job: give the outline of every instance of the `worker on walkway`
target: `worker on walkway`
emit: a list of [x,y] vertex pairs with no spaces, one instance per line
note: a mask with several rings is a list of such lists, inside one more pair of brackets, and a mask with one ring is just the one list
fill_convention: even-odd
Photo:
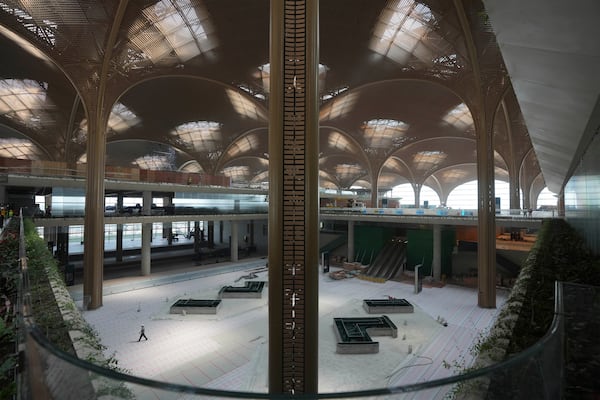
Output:
[[145,340],[149,340],[148,339],[145,334],[145,329],[144,325],[141,325],[140,334],[140,338],[139,336],[138,343],[143,337]]

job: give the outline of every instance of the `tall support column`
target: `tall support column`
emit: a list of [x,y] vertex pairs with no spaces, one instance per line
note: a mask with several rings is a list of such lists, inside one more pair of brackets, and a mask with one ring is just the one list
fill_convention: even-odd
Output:
[[477,178],[478,184],[477,188],[478,194],[477,217],[477,274],[479,291],[477,304],[481,307],[488,308],[496,308],[496,226],[494,180],[494,153],[490,143],[492,138],[486,133],[480,135],[477,144]]
[[105,188],[104,183],[105,161],[105,130],[101,115],[92,113],[89,119],[88,130],[86,186],[84,230],[83,294],[84,308],[95,309],[102,306],[102,294],[104,259],[104,202]]
[[497,109],[500,97],[495,104],[490,95],[489,87],[484,87],[484,75],[481,70],[479,57],[466,12],[462,0],[453,0],[461,28],[466,39],[467,51],[473,72],[473,79],[474,89],[472,103],[470,107],[474,120],[477,138],[477,168],[478,190],[478,306],[486,308],[494,308],[496,304],[496,249],[495,212],[494,163],[495,159],[493,137],[493,116]]
[[433,224],[433,246],[432,269],[432,273],[434,280],[441,281],[441,225],[437,224]]
[[[123,224],[117,224],[116,229],[117,229],[116,234],[116,261],[121,262],[123,259]],[[123,194],[118,192],[117,198],[116,211],[117,215],[120,214],[123,208]]]
[[521,206],[520,190],[519,179],[519,173],[511,169],[509,177],[509,188],[510,194],[509,203],[509,207],[511,211],[511,215],[516,212],[513,210],[520,210]]
[[532,208],[531,201],[531,184],[529,184],[526,190],[523,190],[523,210],[528,210],[526,209]]
[[354,245],[355,229],[355,222],[353,221],[348,221],[347,247],[348,251],[347,252],[347,258],[348,262],[352,262],[354,261],[355,251]]
[[319,260],[318,239],[319,219],[318,172],[318,0],[271,0],[270,60],[269,149],[269,261],[269,393],[307,394],[318,393],[318,267]]
[[99,82],[97,87],[90,81],[92,87],[91,91],[87,93],[85,107],[88,111],[87,159],[85,212],[84,227],[84,270],[83,287],[84,307],[94,309],[102,306],[102,294],[104,259],[104,204],[105,188],[104,184],[106,149],[106,129],[110,107],[110,102],[106,100],[106,87],[108,81],[113,49],[117,39],[123,17],[128,4],[128,0],[119,1],[112,23],[103,53],[102,67],[98,72]]
[[214,240],[214,232],[215,228],[214,225],[214,221],[208,221],[207,226],[207,235],[208,247],[210,248],[214,248],[215,241]]
[[421,207],[420,200],[420,194],[422,186],[422,184],[412,184],[415,196],[415,200],[414,205],[416,208],[420,208]]
[[152,192],[150,191],[144,191],[142,194],[142,215],[151,215],[152,197]]
[[194,221],[193,237],[194,249],[194,253],[197,254],[200,252],[201,245],[200,225],[200,221]]
[[142,223],[142,229],[141,252],[141,273],[144,277],[151,274],[151,237],[152,223]]
[[372,180],[371,191],[371,203],[370,207],[374,208],[378,208],[379,206],[378,185],[377,178],[377,174],[373,174]]
[[485,308],[496,308],[496,259],[495,202],[493,134],[492,130],[482,129],[478,132],[477,149],[478,198],[478,306]]
[[[152,223],[144,222],[142,224],[141,255],[141,275],[146,276],[151,274],[151,249],[152,227]],[[142,214],[146,216],[151,215],[152,191],[144,191],[142,194],[143,205],[142,203]]]
[[230,221],[231,227],[230,250],[230,260],[233,261],[238,261],[238,223],[235,221]]
[[117,224],[116,229],[116,261],[119,262],[123,261],[123,224]]

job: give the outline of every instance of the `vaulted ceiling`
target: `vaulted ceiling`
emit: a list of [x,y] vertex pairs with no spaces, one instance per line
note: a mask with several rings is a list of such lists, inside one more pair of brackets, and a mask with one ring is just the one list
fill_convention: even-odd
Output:
[[[106,135],[107,165],[188,171],[230,176],[236,185],[260,185],[268,182],[269,0],[138,0],[122,1],[64,0],[56,3],[40,0],[0,1],[0,156],[64,162],[70,165],[86,161],[88,121],[109,107]],[[357,186],[372,188],[374,180],[381,191],[402,183],[426,184],[441,194],[476,177],[476,122],[484,112],[492,122],[497,179],[508,180],[508,175],[520,176],[523,186],[543,178],[523,117],[482,2],[474,0],[368,0],[320,0],[320,186],[341,189]],[[482,109],[476,101],[478,89],[495,100],[493,110]]]

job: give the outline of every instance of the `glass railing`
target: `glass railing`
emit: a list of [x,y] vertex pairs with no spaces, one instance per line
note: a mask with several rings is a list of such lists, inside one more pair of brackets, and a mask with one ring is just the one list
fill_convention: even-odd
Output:
[[[471,218],[476,219],[478,215],[478,209],[472,209],[434,208],[412,208],[408,207],[396,208],[346,207],[321,207],[321,214],[342,214],[365,215],[400,216],[437,217]],[[503,209],[496,212],[496,218],[514,219],[518,220],[529,219],[534,219],[555,218],[559,216],[556,212],[545,210],[533,210],[530,212],[517,209]]]
[[[231,179],[226,176],[216,176],[191,172],[171,171],[158,171],[141,169],[133,167],[124,167],[105,165],[105,179],[109,180],[154,183],[163,183],[185,185],[216,186],[225,187],[231,187]],[[21,160],[4,158],[0,158],[0,174],[22,175],[29,176],[53,178],[85,179],[87,175],[87,164],[76,164],[73,168],[62,162],[58,162],[35,160]]]
[[[153,380],[130,375],[98,366],[57,349],[24,313],[23,325],[25,336],[25,369],[22,381],[21,398],[42,399],[82,398],[143,399],[339,399],[363,398],[380,400],[387,399],[423,399],[444,398],[467,399],[564,399],[565,371],[564,365],[565,321],[563,309],[563,284],[556,284],[555,317],[547,334],[534,345],[502,362],[441,379],[405,385],[358,391],[344,391],[309,394],[281,394],[220,390]],[[576,293],[587,288],[567,285],[571,297],[575,296],[579,304],[582,300]],[[583,299],[594,300],[593,295],[587,295]],[[366,372],[376,365],[367,365]],[[585,304],[580,304],[580,309],[585,309]],[[575,312],[570,316],[577,320]],[[26,301],[23,308],[27,310]]]
[[[29,369],[29,391],[34,399],[61,398],[99,398],[104,395],[110,395],[112,399],[171,399],[175,398],[196,399],[212,399],[216,398],[231,399],[338,399],[364,398],[375,399],[397,399],[408,398],[429,399],[437,397],[463,399],[559,399],[563,390],[562,369],[562,347],[561,322],[557,320],[547,335],[532,347],[502,363],[443,379],[394,387],[347,392],[334,392],[305,395],[299,394],[275,394],[220,390],[164,382],[137,377],[102,368],[56,349],[35,326],[28,327],[27,358]],[[37,397],[34,393],[43,393],[42,397]],[[42,369],[35,372],[34,365]]]

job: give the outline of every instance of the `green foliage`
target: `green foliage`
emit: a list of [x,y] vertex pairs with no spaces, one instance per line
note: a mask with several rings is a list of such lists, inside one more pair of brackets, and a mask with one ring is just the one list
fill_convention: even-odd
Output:
[[[101,343],[97,334],[82,317],[68,294],[56,260],[52,256],[43,240],[39,237],[31,220],[25,218],[24,225],[31,307],[31,313],[36,325],[56,347],[65,352],[76,355],[69,331],[74,330],[82,331],[83,335],[78,340],[94,351],[88,356],[88,360],[104,367],[125,373],[129,372],[118,366],[118,361],[114,355],[105,358],[102,353],[106,349]],[[6,237],[0,241],[0,294],[10,295],[12,303],[16,303],[17,288],[21,273],[18,259],[19,241],[19,224],[17,219],[12,219]],[[16,331],[12,326],[0,318],[0,399],[12,399],[16,393],[16,384],[14,380],[14,371],[17,359],[15,351]],[[121,382],[116,382],[98,377],[98,394],[119,394],[120,398],[133,398],[130,390]],[[54,290],[63,291],[66,295],[56,296]],[[65,320],[62,312],[69,313],[71,318]]]
[[[562,219],[546,220],[538,234],[537,240],[523,264],[518,278],[494,325],[488,334],[480,336],[470,350],[471,354],[477,358],[477,363],[485,365],[501,361],[512,355],[523,351],[531,346],[544,336],[550,327],[554,316],[554,298],[556,281],[600,286],[600,259],[592,254],[579,234]],[[451,363],[444,362],[443,366],[458,373],[464,373],[481,366],[468,366],[462,359]],[[477,382],[462,382],[453,388],[450,394],[473,392]],[[569,368],[577,370],[579,374],[581,369],[576,364],[573,358],[567,362]]]
[[15,318],[11,308],[4,309],[5,301],[15,304],[17,297],[17,292],[20,275],[18,256],[19,243],[17,231],[18,225],[12,220],[5,229],[4,235],[0,243],[0,307],[2,307],[2,313],[0,313],[0,399],[11,399],[16,393],[16,386],[14,380],[14,371],[16,364],[16,332],[14,328]]
[[538,235],[536,245],[526,263],[530,263],[531,277],[527,286],[527,294],[514,329],[509,349],[509,354],[519,352],[532,345],[544,335],[550,327],[554,314],[554,286],[556,281],[586,284],[596,286],[600,285],[600,260],[590,252],[583,239],[568,223],[560,219],[554,219],[545,221]]
[[74,355],[75,353],[69,334],[69,330],[67,325],[63,319],[59,306],[54,300],[54,295],[50,283],[50,279],[59,277],[57,261],[50,255],[48,250],[42,239],[34,232],[30,233],[26,227],[26,241],[31,298],[32,313],[35,323],[54,345],[63,351]]
[[[32,299],[36,304],[32,305],[35,323],[55,346],[66,352],[76,355],[74,344],[84,345],[87,350],[93,350],[86,356],[85,360],[108,369],[124,373],[130,373],[126,369],[119,367],[114,354],[106,358],[103,353],[107,349],[101,342],[98,334],[85,320],[81,315],[66,290],[63,275],[59,270],[58,263],[52,256],[43,240],[37,235],[33,223],[29,220],[25,220],[25,231],[29,271],[30,287],[32,291]],[[115,382],[99,377],[97,383],[98,397],[103,393],[110,394],[119,394],[120,398],[133,398],[130,390],[121,382]],[[75,343],[71,340],[70,331],[78,331],[83,334],[78,336]],[[64,291],[66,296],[54,295],[53,286],[59,292]],[[69,313],[69,318],[63,318],[63,313]]]

